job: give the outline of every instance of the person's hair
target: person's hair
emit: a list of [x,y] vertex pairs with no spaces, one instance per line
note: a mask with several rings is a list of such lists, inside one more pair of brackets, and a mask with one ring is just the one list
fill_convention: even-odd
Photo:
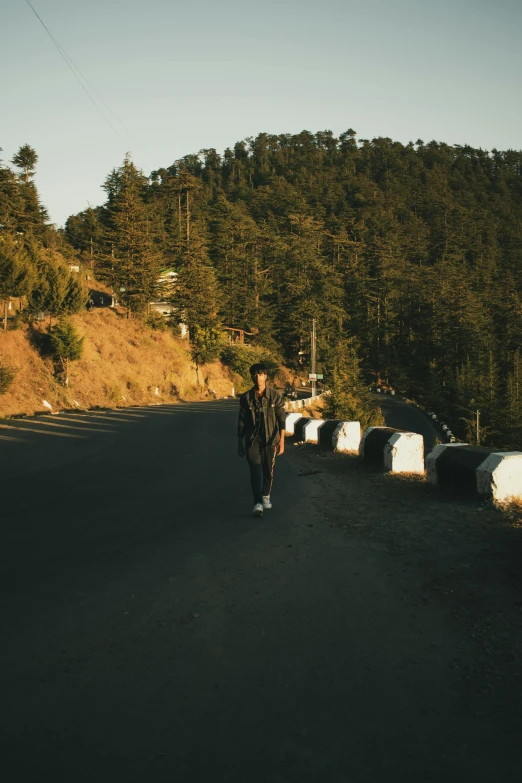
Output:
[[250,368],[249,372],[250,372],[251,377],[255,372],[262,373],[268,375],[268,369],[264,363],[254,363]]

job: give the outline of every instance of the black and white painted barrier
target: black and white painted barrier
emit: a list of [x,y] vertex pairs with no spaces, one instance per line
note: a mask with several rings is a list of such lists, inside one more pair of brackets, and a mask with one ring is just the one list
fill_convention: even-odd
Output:
[[285,430],[288,435],[294,435],[298,441],[317,443],[338,452],[357,452],[361,438],[360,422],[350,422],[335,420],[312,419],[303,417],[297,413],[287,413]]
[[309,419],[305,426],[303,428],[303,439],[305,442],[316,443],[316,445],[319,441],[319,430],[325,423],[325,419]]
[[497,452],[486,448],[464,444],[440,444],[435,446],[426,459],[427,481],[433,484],[451,485],[476,491],[480,496],[491,498],[496,501],[505,502],[515,499],[522,499],[522,452]]
[[[358,452],[363,459],[395,473],[409,473],[425,475],[423,438],[420,434],[400,431],[387,427],[368,427],[361,438],[360,423],[334,420],[311,419],[294,412],[287,414],[285,428],[288,435],[294,435],[297,441],[318,443],[337,452],[350,453]],[[489,497],[498,502],[507,502],[511,500],[522,500],[522,452],[498,452],[491,449],[459,444],[438,444],[426,457],[427,481],[432,484],[450,485],[470,489],[484,497]]]
[[303,417],[301,416],[298,420],[294,422],[294,436],[296,441],[300,442],[304,441],[304,428],[310,420],[308,417]]
[[340,421],[332,434],[332,446],[334,451],[343,453],[348,452],[357,452],[361,439],[361,426],[359,421]]
[[439,427],[441,431],[442,436],[445,437],[448,442],[452,443],[456,443],[456,438],[452,432],[445,423],[440,421],[435,413],[429,410],[426,414],[432,421],[433,425]]
[[324,392],[313,397],[309,397],[292,401],[288,400],[285,401],[285,407],[287,411],[293,412],[298,411],[310,405],[313,400],[313,402],[320,401],[324,396]]
[[286,434],[292,436],[295,434],[294,430],[296,422],[303,418],[302,414],[295,412],[291,412],[286,414],[286,419],[285,430]]
[[332,449],[337,452],[353,452],[357,453],[361,438],[361,431],[360,422],[353,421],[331,420],[326,420],[323,425],[319,428],[318,435],[318,441],[321,446]]
[[303,408],[308,403],[311,398],[303,398],[305,399],[291,400],[293,401],[287,400],[285,402],[285,407],[287,411],[297,411]]
[[360,456],[367,461],[383,467],[394,473],[407,473],[424,474],[424,445],[422,435],[416,433],[399,431],[388,427],[368,427],[362,437],[359,449]]

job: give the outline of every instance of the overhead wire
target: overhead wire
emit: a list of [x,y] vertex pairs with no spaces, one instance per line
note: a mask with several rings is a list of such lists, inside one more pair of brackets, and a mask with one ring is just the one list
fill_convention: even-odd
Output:
[[96,97],[107,109],[113,116],[118,123],[129,136],[132,136],[114,113],[101,97],[76,65],[51,32],[38,13],[32,4],[30,0],[24,0],[35,15],[72,73],[96,109],[105,120],[111,129],[120,140],[125,144],[125,141],[114,127],[110,120],[102,110],[89,91],[86,86],[86,84]]

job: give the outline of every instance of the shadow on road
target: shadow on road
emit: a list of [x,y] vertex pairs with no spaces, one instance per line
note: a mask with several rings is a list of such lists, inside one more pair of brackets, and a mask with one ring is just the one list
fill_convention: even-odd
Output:
[[153,419],[183,413],[211,414],[221,410],[228,411],[237,406],[235,399],[221,401],[185,403],[173,405],[151,406],[109,410],[94,410],[86,412],[63,411],[58,414],[34,416],[21,419],[0,419],[0,471],[3,479],[37,471],[81,458],[95,450],[106,446],[131,426],[145,425]]

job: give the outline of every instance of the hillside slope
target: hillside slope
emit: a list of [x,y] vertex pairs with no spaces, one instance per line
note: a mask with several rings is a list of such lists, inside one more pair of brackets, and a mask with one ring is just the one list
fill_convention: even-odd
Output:
[[0,397],[0,417],[48,410],[44,400],[55,410],[66,408],[112,407],[172,402],[178,400],[230,395],[233,383],[227,370],[218,362],[203,367],[200,371],[201,386],[197,386],[196,372],[190,357],[188,341],[174,337],[170,331],[158,331],[144,325],[141,321],[127,319],[122,312],[108,308],[98,308],[70,318],[80,334],[85,337],[83,357],[70,365],[70,386],[66,388],[58,381],[52,359],[45,356],[42,346],[47,325],[25,326],[18,330],[0,334],[0,366],[10,366],[15,372],[15,379],[8,391]]

